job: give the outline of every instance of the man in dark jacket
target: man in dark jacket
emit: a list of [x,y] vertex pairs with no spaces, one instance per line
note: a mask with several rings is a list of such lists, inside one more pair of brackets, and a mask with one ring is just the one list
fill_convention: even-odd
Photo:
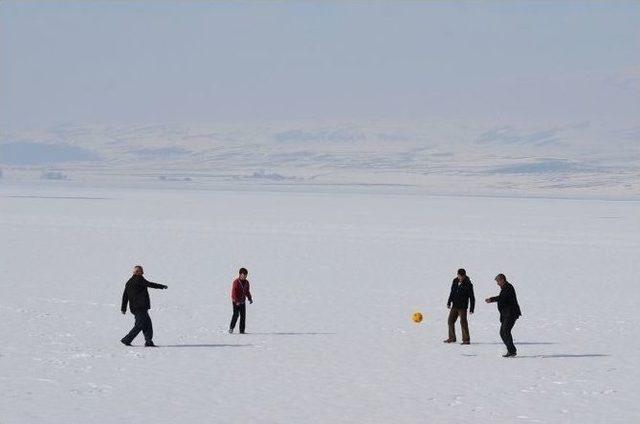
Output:
[[168,286],[147,281],[143,276],[143,267],[137,264],[134,268],[133,275],[126,283],[122,299],[121,310],[122,314],[126,314],[127,304],[128,302],[131,312],[135,318],[135,323],[133,329],[120,341],[125,345],[130,346],[135,337],[142,331],[145,338],[145,346],[150,347],[155,346],[152,340],[153,334],[152,323],[148,311],[150,308],[150,300],[147,288],[163,289],[167,289]]
[[507,349],[507,353],[503,357],[511,357],[516,356],[517,352],[516,348],[513,342],[511,331],[516,321],[521,315],[521,311],[517,299],[515,289],[507,280],[505,274],[498,274],[495,279],[497,283],[501,288],[499,296],[491,297],[484,300],[488,303],[497,302],[500,315],[500,320],[501,324],[500,333],[501,338]]
[[448,297],[447,306],[450,310],[448,321],[448,328],[449,334],[448,339],[444,340],[445,343],[452,343],[456,341],[455,326],[458,316],[460,317],[462,332],[462,344],[466,345],[470,344],[470,337],[467,316],[467,308],[469,308],[469,313],[474,314],[475,300],[472,283],[466,273],[465,269],[459,269],[457,273],[457,277],[453,279],[449,299]]
[[249,303],[253,303],[252,296],[250,292],[250,282],[247,280],[248,272],[246,268],[241,268],[239,271],[239,277],[233,281],[232,285],[231,296],[233,309],[233,313],[229,329],[229,333],[233,333],[239,315],[240,321],[239,329],[241,334],[245,334],[246,310],[246,300],[249,300]]

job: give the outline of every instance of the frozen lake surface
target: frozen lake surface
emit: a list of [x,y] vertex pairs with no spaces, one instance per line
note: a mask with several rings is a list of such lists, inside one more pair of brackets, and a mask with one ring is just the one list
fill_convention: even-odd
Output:
[[[49,187],[0,185],[0,293],[0,423],[121,423],[125,422],[308,423],[374,422],[379,423],[633,423],[640,416],[638,307],[640,303],[640,202],[424,196],[416,193],[281,190],[199,191]],[[142,335],[127,349],[118,340],[132,327],[132,316],[119,314],[122,290],[133,264],[144,264],[147,279],[170,286],[167,291],[150,291],[157,350],[141,347]],[[471,346],[446,345],[446,301],[452,277],[458,267],[466,268],[474,284],[477,300],[476,313],[470,317]],[[492,277],[503,271],[516,288],[523,314],[513,330],[520,357],[503,360],[496,306],[483,303],[484,298],[499,293]],[[240,266],[249,268],[255,304],[249,306],[247,335],[227,334],[231,308],[229,293],[231,282]],[[421,311],[426,318],[419,326],[410,321],[413,311]]]

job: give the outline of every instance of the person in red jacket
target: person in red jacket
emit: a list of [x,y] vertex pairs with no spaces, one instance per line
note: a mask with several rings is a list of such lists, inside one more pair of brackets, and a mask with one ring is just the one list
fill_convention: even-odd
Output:
[[230,324],[229,333],[233,333],[238,317],[240,315],[240,322],[239,326],[240,334],[245,334],[246,312],[246,299],[252,304],[253,302],[250,290],[250,284],[247,278],[248,272],[246,268],[240,268],[239,273],[239,277],[233,281],[232,285],[231,296],[233,307],[233,313]]

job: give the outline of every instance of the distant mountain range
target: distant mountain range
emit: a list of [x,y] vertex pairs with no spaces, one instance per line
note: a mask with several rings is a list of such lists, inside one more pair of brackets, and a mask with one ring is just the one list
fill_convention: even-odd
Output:
[[640,127],[611,129],[587,122],[545,127],[521,125],[489,125],[476,123],[432,120],[423,122],[282,123],[246,126],[205,124],[181,125],[63,125],[43,130],[2,133],[0,140],[0,164],[3,181],[27,181],[37,179],[56,179],[67,183],[75,181],[98,181],[109,184],[136,183],[178,184],[200,187],[232,181],[250,184],[385,185],[412,187],[434,193],[531,196],[640,198]]

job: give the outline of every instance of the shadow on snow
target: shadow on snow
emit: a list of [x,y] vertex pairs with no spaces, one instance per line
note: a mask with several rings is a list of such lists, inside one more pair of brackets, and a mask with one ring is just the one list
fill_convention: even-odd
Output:
[[601,357],[608,357],[612,355],[608,354],[545,354],[539,355],[529,355],[531,356],[525,355],[521,356],[519,355],[516,357],[523,358],[578,358]]
[[177,348],[186,347],[198,347],[202,348],[209,347],[247,347],[254,346],[251,344],[176,344],[172,345],[161,345],[158,347],[179,347]]
[[[602,357],[609,357],[613,355],[607,354],[542,354],[540,355],[518,355],[513,359],[520,358],[540,358],[544,359],[559,358],[579,358]],[[462,356],[471,357],[475,357],[479,354],[462,354]]]
[[[520,342],[514,341],[515,346],[520,345],[550,345],[557,344],[554,342]],[[501,342],[482,342],[476,343],[472,342],[473,345],[503,345],[503,343]]]
[[248,335],[252,334],[253,335],[279,335],[283,336],[296,335],[333,335],[337,333],[327,332],[259,332],[251,333],[247,332],[246,334]]

